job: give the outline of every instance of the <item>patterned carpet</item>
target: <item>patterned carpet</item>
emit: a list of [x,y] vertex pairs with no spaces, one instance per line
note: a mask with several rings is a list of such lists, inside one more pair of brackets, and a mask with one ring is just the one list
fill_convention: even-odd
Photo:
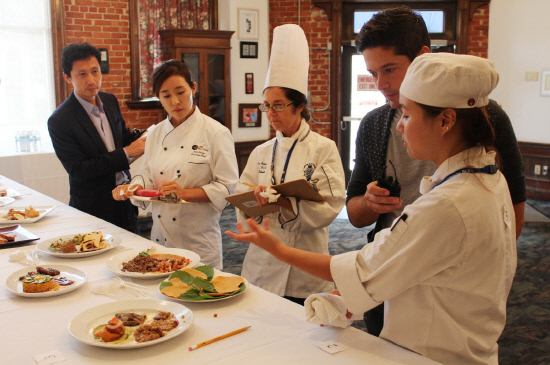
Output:
[[[518,267],[508,302],[508,313],[507,324],[499,341],[499,359],[501,365],[529,365],[550,364],[550,286],[550,223],[541,223],[527,222],[517,243],[518,247]],[[337,219],[330,226],[329,250],[332,255],[361,248],[366,240],[365,236],[368,230],[355,228],[345,219]],[[245,253],[248,247],[248,243],[240,243],[235,241],[223,234],[223,245],[224,271],[240,274]],[[235,231],[235,213],[233,207],[228,207],[222,215],[220,223],[223,233],[226,229]],[[530,206],[534,204],[536,209],[550,218],[550,202],[529,202]],[[354,327],[364,330],[363,321],[355,321]]]

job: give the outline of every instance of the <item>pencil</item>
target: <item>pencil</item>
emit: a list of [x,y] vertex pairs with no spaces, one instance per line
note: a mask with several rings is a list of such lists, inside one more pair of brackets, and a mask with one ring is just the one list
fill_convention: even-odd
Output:
[[217,337],[200,343],[191,347],[189,347],[189,351],[191,351],[204,346],[231,336],[245,331],[251,327],[252,326],[248,326],[242,328],[223,335]]
[[246,185],[250,187],[255,188],[256,186],[245,182],[239,181],[240,183]]

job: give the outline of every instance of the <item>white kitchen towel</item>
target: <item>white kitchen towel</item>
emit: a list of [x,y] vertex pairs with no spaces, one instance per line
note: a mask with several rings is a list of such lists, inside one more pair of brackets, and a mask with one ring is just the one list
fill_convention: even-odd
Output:
[[346,316],[347,310],[341,296],[325,293],[318,294],[313,294],[308,297],[305,302],[306,320],[311,323],[334,326],[344,328],[349,327],[354,320],[363,319],[363,314],[354,314],[349,320]]

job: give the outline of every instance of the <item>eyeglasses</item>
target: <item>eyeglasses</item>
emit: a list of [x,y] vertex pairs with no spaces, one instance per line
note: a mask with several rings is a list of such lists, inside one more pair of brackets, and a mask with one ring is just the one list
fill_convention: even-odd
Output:
[[289,103],[285,105],[283,104],[275,104],[271,106],[265,103],[260,105],[259,108],[262,112],[267,112],[271,109],[272,109],[276,112],[281,112],[287,107],[292,104],[294,103],[292,102]]

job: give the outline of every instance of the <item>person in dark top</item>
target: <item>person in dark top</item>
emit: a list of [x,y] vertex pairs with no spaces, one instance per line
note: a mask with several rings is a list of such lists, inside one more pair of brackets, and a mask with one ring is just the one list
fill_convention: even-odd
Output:
[[96,47],[87,43],[71,43],[62,50],[62,61],[63,77],[74,89],[70,96],[55,110],[48,120],[48,128],[56,154],[69,175],[70,191],[70,200],[69,205],[130,231],[138,233],[137,210],[129,201],[114,201],[111,192],[117,185],[129,180],[129,161],[143,154],[145,143],[145,138],[136,139],[132,133],[125,125],[116,96],[110,93],[100,92],[102,76],[99,65],[100,53]]
[[[415,160],[409,157],[401,140],[401,134],[395,128],[402,114],[399,108],[399,90],[409,65],[419,55],[430,52],[430,40],[425,23],[421,16],[405,6],[382,11],[374,15],[370,21],[364,24],[356,40],[356,48],[364,57],[367,69],[373,76],[379,90],[384,94],[388,103],[368,113],[362,120],[357,134],[355,164],[347,189],[346,205],[348,217],[353,225],[360,228],[376,223],[375,228],[369,234],[369,242],[379,230],[390,227],[395,219],[400,216],[404,208],[415,201],[420,195],[419,182],[424,176],[431,176],[436,169],[436,165],[428,161]],[[506,178],[514,206],[516,221],[516,235],[519,236],[524,224],[524,212],[526,196],[525,181],[521,156],[510,120],[506,114],[495,101],[491,100],[486,108],[496,136],[495,146],[503,160],[499,168]],[[375,335],[379,334],[383,326],[383,304],[364,314],[368,332]],[[380,187],[376,181],[385,175],[395,177],[401,186],[400,197],[390,196],[388,190]]]

